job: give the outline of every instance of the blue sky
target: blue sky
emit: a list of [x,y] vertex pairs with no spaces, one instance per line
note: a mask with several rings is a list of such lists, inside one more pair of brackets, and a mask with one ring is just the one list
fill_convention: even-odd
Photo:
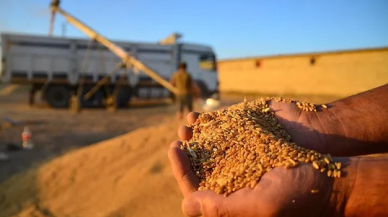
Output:
[[[175,31],[184,33],[183,41],[207,44],[214,47],[220,59],[253,56],[273,55],[294,53],[363,48],[388,46],[388,0],[238,0],[233,1],[229,0],[135,0],[62,0],[62,8],[86,23],[109,39],[127,40],[155,42]],[[21,33],[48,34],[49,20],[50,15],[48,7],[50,0],[0,0],[0,32],[9,31]],[[86,37],[80,32],[68,24],[66,36]],[[57,16],[55,34],[59,36],[62,28],[63,18]]]

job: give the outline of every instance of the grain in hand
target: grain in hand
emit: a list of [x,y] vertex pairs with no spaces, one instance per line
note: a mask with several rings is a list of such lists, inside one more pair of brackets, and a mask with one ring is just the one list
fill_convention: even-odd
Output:
[[[259,182],[262,176],[276,167],[282,167],[286,169],[296,167],[301,163],[311,163],[313,167],[323,173],[327,171],[327,177],[340,177],[340,163],[334,163],[330,155],[324,155],[312,150],[301,147],[292,142],[290,136],[276,118],[273,111],[269,107],[269,101],[274,100],[286,103],[292,103],[292,100],[279,98],[263,98],[249,102],[245,101],[222,110],[200,114],[195,123],[189,125],[193,131],[193,137],[188,141],[183,142],[181,149],[185,151],[189,158],[193,169],[200,180],[199,190],[212,190],[219,194],[223,194],[226,196],[233,192],[245,187],[254,188]],[[303,110],[316,111],[316,107],[312,104],[306,103],[297,103]]]

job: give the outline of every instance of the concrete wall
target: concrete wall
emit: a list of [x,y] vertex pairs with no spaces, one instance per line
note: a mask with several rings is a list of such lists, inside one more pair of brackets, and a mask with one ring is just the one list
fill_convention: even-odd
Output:
[[[270,94],[287,94],[320,95],[345,96],[360,92],[388,83],[388,48],[382,49],[375,49],[344,52],[322,53],[273,57],[255,58],[219,61],[218,65],[220,85],[220,90],[223,92],[259,93]],[[311,65],[311,57],[315,57],[315,64]]]

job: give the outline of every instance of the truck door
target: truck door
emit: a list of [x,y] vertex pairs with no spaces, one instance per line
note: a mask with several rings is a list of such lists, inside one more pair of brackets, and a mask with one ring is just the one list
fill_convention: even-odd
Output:
[[216,67],[215,56],[213,53],[207,52],[189,52],[183,50],[181,60],[187,63],[188,69],[187,69],[191,74],[194,80],[196,80],[199,86],[201,87],[202,91],[204,91],[211,92],[215,92],[218,87],[218,76]]

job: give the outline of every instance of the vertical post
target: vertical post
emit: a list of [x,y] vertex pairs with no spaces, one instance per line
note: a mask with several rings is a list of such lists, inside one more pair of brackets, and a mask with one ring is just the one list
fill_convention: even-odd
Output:
[[51,38],[53,33],[54,27],[55,16],[55,12],[53,9],[51,12],[50,26],[49,31],[49,35]]

